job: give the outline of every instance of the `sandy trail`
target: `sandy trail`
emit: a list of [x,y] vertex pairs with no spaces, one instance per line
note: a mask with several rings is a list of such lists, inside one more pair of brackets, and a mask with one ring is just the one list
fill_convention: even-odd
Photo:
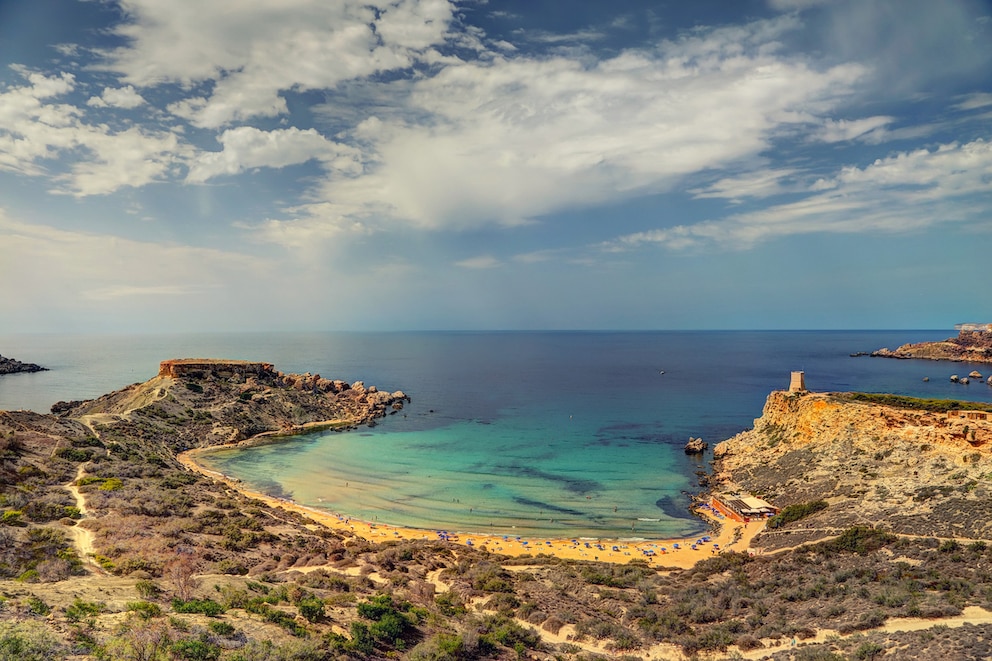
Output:
[[95,571],[99,573],[105,573],[101,567],[92,559],[95,554],[95,534],[87,528],[82,527],[81,523],[91,514],[86,505],[85,498],[79,490],[77,483],[84,475],[84,467],[81,463],[77,470],[76,476],[64,486],[72,495],[83,518],[68,529],[79,557]]

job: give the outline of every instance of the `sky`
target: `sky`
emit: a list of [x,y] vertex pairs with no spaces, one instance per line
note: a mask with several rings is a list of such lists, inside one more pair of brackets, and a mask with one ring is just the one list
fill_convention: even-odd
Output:
[[944,329],[965,321],[992,321],[988,263],[992,246],[992,4],[987,0],[570,0],[0,0],[0,333],[497,329]]

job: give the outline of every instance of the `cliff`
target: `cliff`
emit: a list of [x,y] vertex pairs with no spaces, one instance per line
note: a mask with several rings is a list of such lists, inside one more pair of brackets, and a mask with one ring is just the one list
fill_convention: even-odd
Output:
[[883,348],[871,353],[871,356],[906,359],[915,358],[919,359],[942,360],[965,362],[992,363],[992,331],[984,330],[966,330],[962,329],[956,338],[949,338],[942,341],[905,344],[894,350]]
[[47,371],[47,369],[39,365],[31,363],[26,363],[13,359],[4,357],[0,354],[0,375],[25,372],[30,372]]
[[808,538],[831,536],[831,530],[851,525],[880,524],[898,533],[988,539],[992,530],[987,514],[992,488],[992,412],[947,413],[948,403],[894,398],[898,405],[879,404],[887,398],[838,393],[796,393],[772,392],[753,428],[715,446],[716,479],[724,489],[742,488],[768,498],[780,507],[820,499],[826,500],[830,506],[801,525],[822,534],[808,534]]

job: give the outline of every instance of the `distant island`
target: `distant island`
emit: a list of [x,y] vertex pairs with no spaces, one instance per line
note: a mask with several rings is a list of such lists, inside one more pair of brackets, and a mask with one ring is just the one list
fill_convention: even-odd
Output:
[[954,326],[959,332],[958,336],[941,341],[913,343],[905,344],[894,350],[883,348],[871,353],[870,356],[903,359],[922,359],[964,362],[992,363],[992,323],[965,323]]
[[0,355],[0,375],[16,373],[31,372],[47,371],[47,368],[31,363],[26,363]]

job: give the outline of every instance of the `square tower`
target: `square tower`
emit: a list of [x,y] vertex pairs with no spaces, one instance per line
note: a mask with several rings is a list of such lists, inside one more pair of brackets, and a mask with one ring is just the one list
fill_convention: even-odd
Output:
[[793,371],[791,374],[791,378],[789,390],[790,393],[800,393],[807,392],[804,379],[804,371]]

